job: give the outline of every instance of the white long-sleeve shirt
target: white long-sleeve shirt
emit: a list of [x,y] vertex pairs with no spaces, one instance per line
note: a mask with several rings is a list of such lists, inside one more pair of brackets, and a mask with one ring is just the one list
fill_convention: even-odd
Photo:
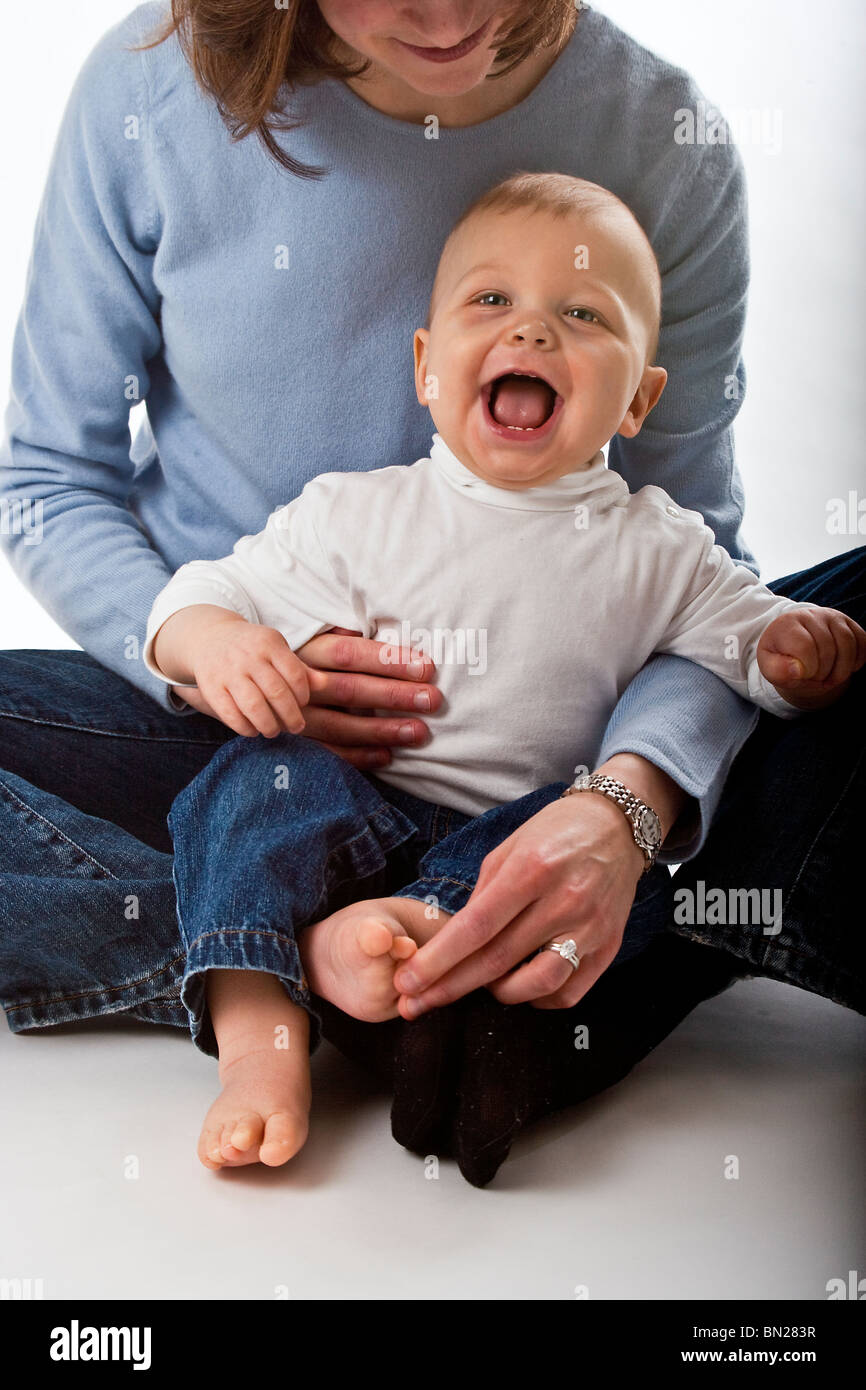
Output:
[[377,776],[422,798],[475,815],[552,781],[572,780],[576,768],[593,768],[608,719],[622,691],[654,651],[676,653],[712,670],[743,696],[785,718],[799,714],[761,677],[754,652],[768,622],[789,609],[815,607],[775,595],[722,549],[698,512],[677,506],[663,489],[649,484],[634,494],[598,453],[591,466],[538,487],[517,491],[490,485],[465,467],[437,433],[428,456],[411,464],[363,472],[325,473],[308,482],[298,497],[272,513],[263,532],[241,538],[227,558],[185,563],[158,595],[148,619],[144,663],[166,681],[152,659],[153,638],[170,614],[193,604],[216,604],[280,631],[294,650],[328,627],[341,626],[395,646],[421,648],[433,658],[444,699],[439,711],[424,716],[432,734],[425,747],[393,747],[391,761]]

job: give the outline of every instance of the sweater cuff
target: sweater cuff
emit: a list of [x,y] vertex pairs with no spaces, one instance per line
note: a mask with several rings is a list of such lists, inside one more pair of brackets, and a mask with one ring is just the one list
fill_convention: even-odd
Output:
[[630,752],[643,757],[670,776],[691,798],[668,834],[658,856],[658,863],[674,865],[693,859],[705,841],[733,760],[757,724],[760,711],[733,691],[719,677],[685,658],[665,654],[652,657],[625,689],[608,723],[597,760],[600,764],[617,753]]

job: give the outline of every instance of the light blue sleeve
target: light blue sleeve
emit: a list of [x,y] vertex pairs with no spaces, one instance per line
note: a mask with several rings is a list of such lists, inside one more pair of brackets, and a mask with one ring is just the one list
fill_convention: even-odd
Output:
[[[656,361],[669,372],[665,390],[636,438],[611,440],[608,463],[623,475],[634,493],[649,482],[660,486],[684,507],[699,511],[730,556],[758,574],[758,566],[741,536],[744,496],[734,454],[733,423],[745,392],[745,372],[741,356],[749,275],[747,192],[742,158],[730,143],[678,151],[683,167],[682,185],[666,224],[657,237],[663,284],[662,328]],[[605,732],[599,761],[624,751],[638,753],[669,774],[693,798],[669,836],[669,847],[659,855],[660,862],[680,862],[692,857],[703,843],[733,759],[756,725],[759,711],[712,673],[682,657],[655,655],[625,689]]]
[[22,306],[13,341],[11,389],[0,461],[0,499],[10,523],[3,527],[2,545],[17,575],[63,629],[98,660],[174,710],[167,687],[146,670],[141,658],[147,614],[170,573],[127,504],[133,478],[129,411],[149,390],[148,363],[160,349],[159,298],[151,273],[158,236],[158,217],[148,178],[147,97],[140,55],[125,48],[142,37],[130,16],[100,38],[82,66],[68,98],[38,210]]

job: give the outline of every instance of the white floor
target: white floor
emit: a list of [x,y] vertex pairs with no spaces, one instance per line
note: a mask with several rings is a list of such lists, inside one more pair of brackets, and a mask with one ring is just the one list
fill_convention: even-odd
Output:
[[523,1136],[491,1187],[481,1192],[466,1185],[452,1161],[441,1161],[438,1179],[425,1178],[425,1163],[396,1145],[389,1134],[387,1098],[326,1044],[314,1060],[316,1084],[313,1131],[306,1148],[288,1168],[211,1174],[199,1166],[193,1151],[198,1125],[216,1087],[216,1067],[175,1030],[114,1022],[16,1036],[0,1029],[4,1089],[0,1181],[3,1208],[0,1277],[42,1279],[44,1298],[574,1299],[582,1286],[590,1299],[825,1299],[827,1280],[866,1270],[863,1207],[863,1065],[866,1019],[824,1000],[770,981],[747,981],[703,1005],[625,1081],[602,1097]]

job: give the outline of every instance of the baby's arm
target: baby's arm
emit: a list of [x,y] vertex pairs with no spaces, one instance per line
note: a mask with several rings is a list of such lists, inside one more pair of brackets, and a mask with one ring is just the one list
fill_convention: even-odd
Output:
[[285,639],[276,629],[249,622],[239,614],[216,605],[197,604],[177,610],[161,624],[151,644],[151,659],[166,678],[177,684],[197,686],[221,721],[240,735],[273,737],[283,730],[299,734],[306,724],[301,711],[309,702],[311,691],[325,682],[324,674],[309,668],[294,654]]
[[832,703],[844,693],[853,674],[866,663],[866,631],[844,613],[829,608],[813,607],[809,609],[792,610],[772,620],[762,634],[757,646],[757,665],[762,675],[790,705],[802,710],[818,709]]
[[299,710],[309,702],[311,692],[323,688],[328,676],[303,664],[293,651],[330,626],[364,630],[366,619],[353,608],[346,581],[336,571],[316,526],[316,512],[328,514],[333,481],[327,474],[308,483],[299,497],[273,513],[262,531],[239,539],[230,555],[214,561],[194,560],[182,566],[156,597],[148,620],[143,659],[149,670],[172,686],[197,685],[219,718],[239,734],[273,736],[283,730],[298,732],[305,726]]
[[[845,614],[775,594],[750,571],[732,561],[698,513],[673,507],[667,495],[657,488],[645,488],[643,505],[650,508],[655,520],[653,543],[659,547],[657,576],[661,590],[676,601],[656,650],[683,656],[717,673],[742,696],[780,717],[795,718],[800,712],[830,703],[842,694],[852,674],[866,662],[866,633]],[[795,678],[791,662],[800,663]]]

